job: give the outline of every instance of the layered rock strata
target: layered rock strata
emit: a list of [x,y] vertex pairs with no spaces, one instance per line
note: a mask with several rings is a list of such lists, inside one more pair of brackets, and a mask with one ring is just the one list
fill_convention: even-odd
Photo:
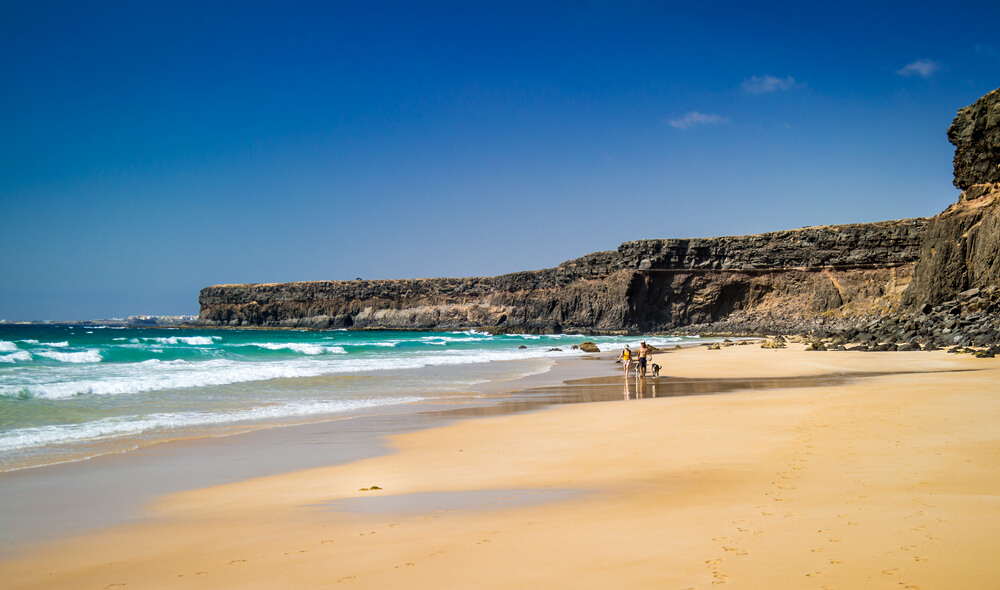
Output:
[[201,324],[220,326],[243,326],[378,329],[486,329],[513,332],[557,332],[566,330],[596,332],[652,331],[716,321],[738,313],[748,317],[762,311],[775,321],[806,316],[839,325],[853,325],[859,312],[866,317],[884,311],[907,283],[923,239],[926,219],[818,227],[748,236],[675,240],[646,240],[624,243],[615,251],[593,253],[549,269],[482,278],[339,281],[214,286],[201,290]]

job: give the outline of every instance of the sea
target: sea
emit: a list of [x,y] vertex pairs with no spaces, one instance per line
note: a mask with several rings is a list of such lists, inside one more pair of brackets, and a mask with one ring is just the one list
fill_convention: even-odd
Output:
[[[590,340],[606,351],[639,343],[636,337],[565,335],[496,335],[475,331],[449,332],[231,330],[32,324],[0,324],[0,473],[123,452],[162,441],[196,437],[228,435],[256,429],[348,418],[430,403],[466,403],[477,398],[476,386],[486,382],[507,381],[548,370],[558,358],[583,354],[571,346]],[[695,345],[705,341],[695,337],[646,337],[655,346]]]

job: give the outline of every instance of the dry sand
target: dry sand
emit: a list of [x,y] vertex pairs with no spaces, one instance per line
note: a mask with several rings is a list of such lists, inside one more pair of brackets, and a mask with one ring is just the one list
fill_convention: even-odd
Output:
[[[685,350],[656,357],[664,367],[661,383],[680,377],[768,377],[869,371],[896,373],[819,387],[741,391],[720,395],[635,399],[637,387],[612,384],[631,401],[565,405],[536,412],[475,419],[393,437],[389,455],[344,464],[169,495],[150,506],[145,521],[30,548],[0,566],[4,588],[619,588],[1000,588],[1000,565],[995,558],[1000,535],[1000,359],[975,359],[936,352],[888,353],[805,352],[794,345],[790,350],[763,350],[755,346]],[[649,379],[642,395],[655,393]],[[609,361],[607,375],[619,375]]]

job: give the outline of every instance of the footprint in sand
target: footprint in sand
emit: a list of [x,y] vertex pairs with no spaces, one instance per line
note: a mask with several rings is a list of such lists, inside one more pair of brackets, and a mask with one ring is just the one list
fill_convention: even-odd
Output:
[[204,575],[208,575],[210,573],[207,571],[199,571],[194,574],[200,576]]
[[721,558],[710,560],[705,561],[705,564],[711,566],[721,565],[725,560]]
[[828,563],[835,565],[839,565],[844,563],[842,560],[832,559],[828,561],[830,562]]
[[395,566],[395,569],[403,568],[404,567],[412,567],[416,565],[416,563],[412,562],[407,562],[407,563],[400,565]]
[[713,542],[722,542],[727,541],[730,539],[727,537],[717,537],[712,539]]
[[321,545],[326,545],[335,543],[335,540],[331,539],[326,539],[328,540],[323,540],[321,541]]
[[925,557],[918,556],[914,556],[914,560],[918,562],[925,562],[930,560],[929,558]]
[[233,560],[228,563],[229,566],[247,563],[245,559],[239,559],[237,560]]
[[476,543],[479,544],[486,544],[491,543],[491,540],[489,539],[485,539],[478,542]]
[[388,526],[391,528],[393,528],[401,526],[400,523],[390,523]]
[[889,576],[890,576],[898,574],[901,570],[898,568],[893,568],[891,569],[884,570],[883,569],[882,574]]
[[823,548],[815,548],[810,551],[812,552],[822,552],[826,550]]
[[111,588],[122,587],[126,586],[128,584],[124,583],[113,583],[104,587],[105,589],[106,590]]
[[339,583],[356,579],[356,576],[347,576],[341,578],[337,580],[337,583]]
[[814,572],[806,574],[806,577],[817,577],[823,575],[823,572]]
[[722,549],[727,552],[737,552],[741,549],[737,547],[724,546]]

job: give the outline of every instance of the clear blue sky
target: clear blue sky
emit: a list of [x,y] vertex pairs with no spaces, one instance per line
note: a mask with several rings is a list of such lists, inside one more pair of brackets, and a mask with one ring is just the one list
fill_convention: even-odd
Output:
[[337,279],[491,275],[542,268],[633,239],[745,234],[800,227],[935,215],[957,198],[951,175],[952,148],[944,135],[957,109],[1000,86],[1000,6],[995,2],[888,3],[606,2],[5,2],[0,5],[0,218],[4,242],[0,286],[0,320],[88,319],[136,314],[196,314],[198,289],[212,284]]

